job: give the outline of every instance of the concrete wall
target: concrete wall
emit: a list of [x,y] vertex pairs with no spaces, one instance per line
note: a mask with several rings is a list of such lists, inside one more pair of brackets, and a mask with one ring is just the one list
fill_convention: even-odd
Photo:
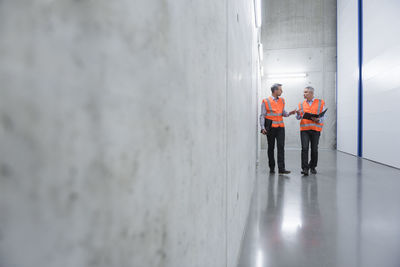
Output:
[[[226,103],[226,116],[227,159],[226,163],[227,187],[227,266],[236,266],[238,260],[240,247],[238,241],[242,240],[251,197],[254,185],[258,130],[257,123],[257,79],[261,79],[259,75],[258,46],[259,32],[254,32],[254,25],[255,21],[253,1],[238,0],[232,1],[228,0],[227,65],[228,63]],[[215,265],[198,265],[202,266],[217,266]]]
[[0,78],[1,82],[0,117],[0,267],[140,266],[235,266],[246,219],[255,174],[257,119],[257,50],[253,2],[244,0],[226,1],[203,0],[199,1],[168,0],[144,1],[50,1],[46,0],[22,1],[5,0],[0,2]]
[[[336,0],[301,0],[297,1],[283,0],[263,0],[264,22],[262,29],[262,39],[264,50],[264,69],[265,75],[262,82],[262,90],[261,99],[271,94],[270,88],[273,83],[278,82],[283,84],[283,96],[286,101],[286,110],[293,110],[303,98],[303,88],[309,85],[315,87],[315,97],[324,99],[328,108],[328,115],[320,141],[320,148],[336,148],[336,108],[335,95],[336,87],[335,83],[336,69]],[[293,116],[285,119],[286,133],[286,148],[300,148],[299,122]],[[307,78],[267,78],[271,74],[287,74],[290,73],[307,73]],[[265,147],[265,138],[263,138],[263,147]]]

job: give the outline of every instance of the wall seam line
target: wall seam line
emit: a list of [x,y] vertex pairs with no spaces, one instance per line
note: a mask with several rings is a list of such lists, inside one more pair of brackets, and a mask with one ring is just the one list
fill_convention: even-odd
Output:
[[359,73],[358,96],[358,144],[357,151],[358,157],[362,157],[363,147],[363,90],[362,75],[363,53],[363,0],[358,0],[358,53]]
[[228,161],[228,149],[229,143],[228,132],[228,100],[229,74],[229,54],[228,50],[229,44],[229,0],[226,0],[226,67],[225,72],[226,70],[225,77],[226,82],[225,95],[225,134],[226,138],[225,145],[225,153],[226,157],[225,168],[225,266],[228,267]]

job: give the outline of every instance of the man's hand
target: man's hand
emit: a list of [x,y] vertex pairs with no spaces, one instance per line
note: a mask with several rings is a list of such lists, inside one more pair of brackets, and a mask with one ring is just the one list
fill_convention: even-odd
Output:
[[300,110],[298,110],[296,109],[295,111],[297,115],[300,115],[301,114]]
[[267,134],[267,131],[264,129],[262,129],[261,132],[264,136],[265,135]]
[[295,109],[291,111],[288,113],[289,116],[294,114],[298,111]]
[[312,117],[311,120],[313,120],[313,121],[318,123],[320,119],[315,117]]

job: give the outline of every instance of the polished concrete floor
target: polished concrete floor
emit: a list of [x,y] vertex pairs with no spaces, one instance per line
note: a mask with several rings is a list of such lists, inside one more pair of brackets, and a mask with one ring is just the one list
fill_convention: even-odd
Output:
[[288,175],[268,174],[266,164],[266,151],[262,150],[262,154],[245,234],[238,266],[245,267],[400,267],[400,170],[365,160],[340,152],[325,150],[320,150],[317,174],[303,177],[300,173],[300,151],[296,150],[286,151],[286,167],[293,172]]

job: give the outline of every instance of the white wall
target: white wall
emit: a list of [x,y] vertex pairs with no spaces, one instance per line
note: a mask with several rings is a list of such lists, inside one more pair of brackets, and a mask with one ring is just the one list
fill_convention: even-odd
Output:
[[[315,97],[324,99],[328,108],[328,115],[320,141],[320,148],[327,148],[332,149],[336,147],[336,104],[335,100],[336,52],[336,0],[299,0],[295,1],[285,0],[263,0],[265,12],[262,37],[264,46],[264,68],[265,76],[262,82],[262,92],[260,101],[271,94],[270,88],[273,83],[277,82],[283,84],[283,96],[286,101],[286,111],[293,110],[300,102],[304,101],[303,94],[304,88],[309,85],[315,87]],[[292,117],[284,119],[286,130],[286,148],[294,148],[298,149],[301,147],[299,121]],[[306,78],[290,78],[268,79],[268,74],[277,74],[293,73],[308,73]],[[263,147],[266,147],[265,143],[266,138],[263,138]]]
[[208,266],[235,266],[248,211],[255,174],[257,128],[255,122],[257,115],[256,91],[257,49],[253,2],[241,0],[228,1],[140,0],[94,1],[2,0],[0,4],[0,150],[0,266],[31,267],[58,267],[83,266],[88,267],[169,266],[173,267]]
[[400,1],[396,0],[384,0],[380,1],[364,0],[364,26],[363,75],[364,108],[363,119],[363,157],[395,167],[400,168],[400,139],[399,109],[400,101],[400,37],[399,33],[400,25]]
[[350,154],[357,155],[358,135],[358,49],[358,11],[357,1],[353,0],[338,0],[337,21],[337,28],[338,32],[337,37],[337,99],[337,149]]
[[[363,83],[362,144],[362,157],[399,168],[400,160],[396,153],[400,150],[400,144],[397,140],[400,135],[400,127],[398,123],[397,109],[400,96],[400,38],[398,34],[400,23],[398,16],[400,9],[400,2],[395,0],[376,1],[363,0]],[[357,1],[349,1],[340,0],[338,4],[338,87],[337,91],[338,97],[338,149],[357,156],[358,128],[358,70],[358,10]]]

